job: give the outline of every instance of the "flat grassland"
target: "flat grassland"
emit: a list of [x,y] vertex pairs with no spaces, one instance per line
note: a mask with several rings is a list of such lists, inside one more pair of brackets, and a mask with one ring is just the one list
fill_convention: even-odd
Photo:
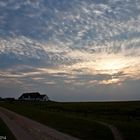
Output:
[[138,101],[132,102],[74,102],[65,103],[55,102],[27,102],[16,101],[12,102],[1,102],[0,105],[11,110],[40,122],[54,128],[58,130],[86,140],[112,140],[113,136],[109,128],[97,122],[98,121],[104,122],[116,126],[121,133],[124,139],[127,140],[140,140],[140,102]]

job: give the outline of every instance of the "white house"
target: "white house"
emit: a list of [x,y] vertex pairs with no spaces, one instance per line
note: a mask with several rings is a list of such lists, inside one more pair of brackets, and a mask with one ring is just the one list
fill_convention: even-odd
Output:
[[41,95],[40,93],[36,92],[32,92],[30,93],[24,93],[18,98],[19,100],[32,101],[48,101],[49,99],[47,95]]

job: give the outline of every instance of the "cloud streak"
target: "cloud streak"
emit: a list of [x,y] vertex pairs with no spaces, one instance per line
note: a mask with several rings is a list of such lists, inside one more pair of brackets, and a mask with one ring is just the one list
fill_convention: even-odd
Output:
[[0,3],[0,82],[4,84],[14,82],[24,87],[29,87],[29,89],[34,89],[38,84],[42,88],[43,85],[48,87],[53,85],[56,89],[61,86],[64,91],[65,87],[73,89],[75,87],[83,87],[90,90],[92,87],[101,86],[123,85],[128,81],[132,81],[134,82],[140,80],[140,6],[139,8],[140,2],[137,0],[122,0],[110,0],[106,1],[90,0],[74,0],[68,1],[64,0],[60,1],[56,0],[42,0],[38,1],[27,0],[23,1],[13,0],[12,1],[8,0],[6,1],[2,0]]

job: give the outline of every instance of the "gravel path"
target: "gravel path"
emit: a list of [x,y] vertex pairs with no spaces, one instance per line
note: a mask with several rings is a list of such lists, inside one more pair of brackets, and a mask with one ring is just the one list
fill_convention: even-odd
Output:
[[95,121],[97,122],[108,127],[111,131],[113,135],[115,140],[123,140],[123,138],[121,134],[118,129],[114,126],[110,124],[100,121]]
[[11,131],[15,136],[17,140],[79,140],[79,139],[68,135],[57,131],[44,125],[30,119],[22,116],[4,108],[0,107],[0,116],[2,119],[7,125]]

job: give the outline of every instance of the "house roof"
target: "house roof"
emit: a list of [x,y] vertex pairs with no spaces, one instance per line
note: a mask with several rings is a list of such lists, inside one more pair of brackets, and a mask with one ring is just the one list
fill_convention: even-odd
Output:
[[19,99],[23,97],[26,98],[30,97],[31,98],[40,98],[41,94],[40,96],[40,93],[36,92],[32,92],[30,93],[23,93],[19,98]]
[[41,97],[45,97],[47,95],[40,95]]
[[48,98],[48,96],[44,94],[45,95],[42,95],[38,92],[33,92],[29,93],[23,93],[19,98],[19,100],[22,100],[24,98],[30,98],[35,100],[38,99],[36,100],[41,99],[43,100],[45,96]]

